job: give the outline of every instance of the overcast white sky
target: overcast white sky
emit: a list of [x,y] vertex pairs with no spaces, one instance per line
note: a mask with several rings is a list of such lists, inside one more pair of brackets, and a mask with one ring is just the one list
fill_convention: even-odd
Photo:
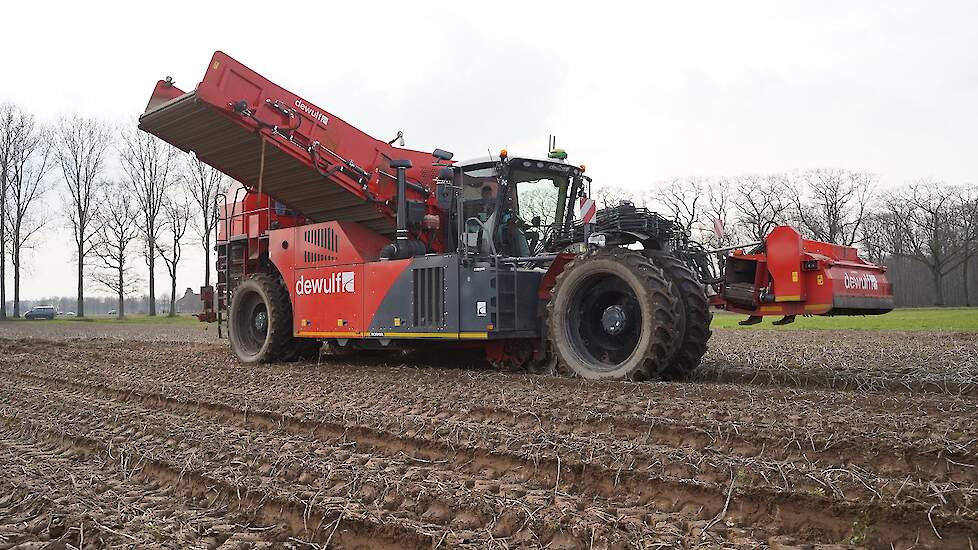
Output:
[[[0,33],[0,101],[13,101],[47,121],[70,111],[123,122],[141,113],[156,80],[170,74],[187,91],[198,82],[213,51],[221,49],[276,82],[376,136],[387,137],[404,129],[408,146],[419,149],[447,148],[461,158],[483,155],[488,148],[544,154],[548,133],[598,181],[640,189],[666,177],[775,171],[827,166],[876,171],[887,186],[926,176],[958,183],[974,181],[978,146],[978,2],[584,2],[393,2],[170,2],[5,2]],[[55,215],[31,256],[21,294],[26,298],[74,294],[74,263],[67,233]],[[202,285],[201,254],[192,246],[180,272],[179,289]],[[159,266],[158,294],[169,290],[163,265]],[[47,197],[53,212],[60,201],[55,191]]]

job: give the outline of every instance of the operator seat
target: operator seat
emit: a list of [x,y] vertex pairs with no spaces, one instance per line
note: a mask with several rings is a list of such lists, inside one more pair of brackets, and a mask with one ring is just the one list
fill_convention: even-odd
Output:
[[503,214],[502,221],[496,231],[497,241],[501,246],[499,252],[508,255],[518,257],[526,257],[530,255],[530,248],[528,240],[525,233],[521,227],[521,223],[517,216],[510,210],[506,210]]

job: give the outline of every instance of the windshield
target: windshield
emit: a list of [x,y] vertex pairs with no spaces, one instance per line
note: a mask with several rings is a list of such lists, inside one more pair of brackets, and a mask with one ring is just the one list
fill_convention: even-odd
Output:
[[560,188],[567,186],[567,177],[547,173],[515,171],[510,182],[515,189],[512,202],[512,209],[522,220],[531,221],[534,217],[539,216],[541,227],[547,227],[556,223],[556,216],[559,192]]
[[462,196],[465,219],[476,217],[482,222],[486,222],[491,217],[495,210],[498,187],[496,164],[492,162],[470,166],[463,171],[463,185]]

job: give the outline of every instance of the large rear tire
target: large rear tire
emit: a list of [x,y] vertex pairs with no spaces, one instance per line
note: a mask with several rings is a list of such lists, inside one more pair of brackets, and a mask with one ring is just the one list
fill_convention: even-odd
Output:
[[712,315],[704,287],[686,264],[676,257],[666,253],[655,251],[646,253],[654,264],[660,267],[673,284],[673,288],[679,300],[678,339],[677,348],[668,365],[661,373],[662,378],[672,380],[685,378],[700,365],[702,358],[707,350],[707,343],[711,336],[710,326],[712,319]]
[[623,249],[596,249],[569,263],[557,278],[548,307],[548,327],[550,340],[562,364],[586,379],[625,379],[639,381],[658,377],[668,366],[668,361],[675,348],[677,314],[677,302],[670,282],[661,269],[641,254]]
[[229,315],[229,338],[232,350],[242,363],[264,363],[273,362],[281,358],[292,339],[292,309],[288,292],[278,277],[264,274],[251,276],[234,288]]

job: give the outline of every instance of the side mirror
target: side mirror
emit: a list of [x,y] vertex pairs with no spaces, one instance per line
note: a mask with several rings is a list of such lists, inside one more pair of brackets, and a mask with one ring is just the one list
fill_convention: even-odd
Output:
[[431,154],[437,159],[443,161],[447,161],[453,159],[453,153],[440,149],[435,149]]
[[541,218],[538,214],[531,219],[531,226],[535,227],[539,227],[541,224]]

